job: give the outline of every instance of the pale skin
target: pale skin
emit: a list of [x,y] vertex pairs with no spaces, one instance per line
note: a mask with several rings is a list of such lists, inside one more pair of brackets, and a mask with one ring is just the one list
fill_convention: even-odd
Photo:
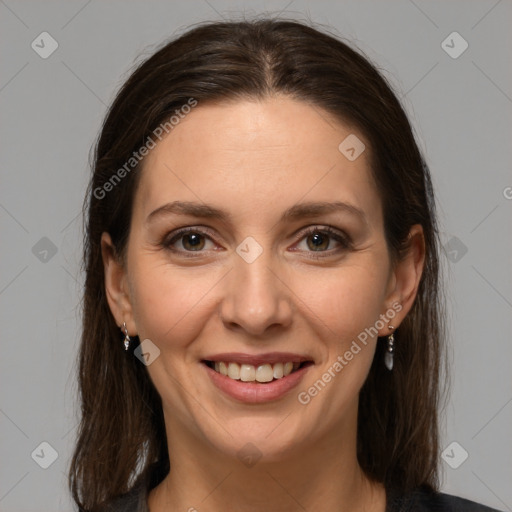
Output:
[[[317,108],[283,96],[263,100],[199,105],[147,155],[135,198],[125,263],[116,260],[108,233],[101,237],[109,305],[118,325],[127,324],[129,335],[151,340],[160,350],[160,355],[147,369],[162,399],[171,467],[169,475],[149,494],[149,512],[195,509],[216,512],[296,511],[301,510],[385,512],[386,493],[382,485],[367,480],[356,459],[357,396],[370,368],[378,337],[374,337],[306,406],[297,401],[297,392],[307,390],[350,346],[351,342],[398,302],[402,309],[378,331],[378,336],[388,336],[392,324],[397,330],[413,304],[424,264],[424,242],[421,226],[412,226],[408,253],[397,263],[392,265],[385,240],[381,201],[369,169],[369,144],[361,133]],[[219,392],[199,365],[207,354],[226,352],[263,353],[273,350],[308,354],[315,361],[299,387],[277,400],[260,404],[245,404]],[[168,213],[148,219],[150,213],[173,200],[207,204],[226,212],[226,220]],[[339,201],[359,209],[360,215],[349,209],[281,220],[282,213],[299,203]],[[353,162],[337,150],[340,142],[353,132],[368,148]],[[264,252],[250,264],[235,251],[248,236],[255,239]],[[317,251],[311,234],[303,233],[310,227],[321,233],[328,226],[352,240],[347,248],[330,235],[324,235]],[[192,227],[199,236],[199,251],[185,234],[172,242],[173,252],[162,245],[181,227]],[[242,463],[236,453],[251,442],[262,456],[252,468]]]

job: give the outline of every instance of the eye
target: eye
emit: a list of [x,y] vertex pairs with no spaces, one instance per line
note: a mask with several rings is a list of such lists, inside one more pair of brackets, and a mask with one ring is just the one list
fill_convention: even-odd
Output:
[[[307,257],[316,258],[327,257],[351,248],[352,244],[350,237],[344,233],[328,226],[324,227],[313,226],[300,234],[299,239],[300,245],[305,243],[305,248],[292,249],[292,251],[300,250],[311,254]],[[215,245],[211,239],[215,237],[214,233],[206,228],[188,227],[172,233],[165,238],[161,244],[164,248],[176,253],[180,253],[187,257],[199,257],[204,250],[214,250]],[[208,247],[208,243],[213,244],[214,247]],[[337,244],[337,249],[330,246]]]
[[[161,243],[164,247],[175,252],[200,252],[204,250],[208,242],[212,243],[211,237],[214,235],[206,229],[188,228],[182,228],[178,232],[172,233],[172,238],[167,238]],[[209,250],[207,246],[205,250]]]
[[[350,237],[342,232],[329,227],[321,228],[317,226],[308,229],[306,232],[301,233],[300,241],[307,247],[304,249],[299,249],[307,252],[326,253],[325,256],[330,256],[343,250],[350,249],[351,247],[351,242]],[[333,239],[338,245],[338,249],[329,250],[327,249],[332,249]],[[323,257],[324,255],[319,254],[311,257]]]

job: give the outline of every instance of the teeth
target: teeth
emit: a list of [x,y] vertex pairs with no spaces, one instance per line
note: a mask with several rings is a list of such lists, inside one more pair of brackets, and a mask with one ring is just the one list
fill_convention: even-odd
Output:
[[235,380],[240,380],[240,366],[236,363],[229,363],[228,368],[228,377],[229,377]]
[[264,364],[259,366],[258,367],[256,371],[255,378],[258,382],[269,382],[273,380],[274,376],[272,365],[268,364]]
[[292,371],[293,367],[293,363],[289,362],[286,362],[284,365],[283,371],[284,375],[285,376],[289,375]]
[[240,379],[245,382],[247,382],[254,381],[256,377],[256,371],[253,365],[246,364],[242,364],[240,367]]
[[244,382],[259,382],[261,383],[270,382],[274,379],[279,379],[288,375],[299,368],[300,363],[286,362],[284,363],[280,362],[273,364],[262,364],[257,367],[249,364],[239,364],[235,362],[214,362],[214,370],[235,380],[240,380]]
[[283,363],[275,363],[273,367],[273,377],[277,379],[282,378],[284,374],[283,367]]

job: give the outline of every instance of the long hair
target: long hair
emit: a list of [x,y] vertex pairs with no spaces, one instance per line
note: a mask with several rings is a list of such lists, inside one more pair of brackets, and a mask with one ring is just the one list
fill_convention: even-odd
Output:
[[371,144],[371,172],[378,188],[383,209],[385,237],[392,260],[397,262],[407,247],[408,234],[412,224],[422,224],[427,254],[416,300],[395,335],[396,345],[394,371],[386,371],[382,362],[384,344],[378,342],[374,361],[360,394],[357,445],[359,463],[368,477],[402,493],[422,485],[438,490],[438,415],[441,393],[444,329],[442,291],[440,287],[439,244],[433,189],[429,173],[404,110],[387,82],[366,57],[336,37],[295,21],[264,19],[251,21],[203,23],[164,45],[136,67],[116,96],[108,112],[95,147],[92,175],[85,203],[83,329],[78,364],[81,417],[76,446],[69,472],[69,484],[73,498],[81,510],[92,511],[129,490],[137,476],[146,475],[155,464],[164,475],[170,468],[161,402],[144,365],[122,348],[122,335],[107,304],[100,240],[103,231],[110,233],[118,257],[123,261],[129,232],[132,208],[141,162],[128,169],[125,165],[156,128],[193,99],[198,105],[240,99],[263,99],[279,94],[303,101],[357,127]]

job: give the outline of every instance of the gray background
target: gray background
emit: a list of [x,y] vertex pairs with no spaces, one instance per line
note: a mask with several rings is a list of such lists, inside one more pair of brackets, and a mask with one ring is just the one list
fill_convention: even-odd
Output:
[[[148,55],[156,45],[196,22],[267,12],[329,25],[335,32],[354,41],[383,70],[404,101],[433,174],[440,207],[448,291],[453,385],[443,433],[443,491],[471,498],[502,510],[512,510],[512,432],[511,333],[512,283],[510,270],[512,203],[511,149],[512,71],[510,67],[512,3],[508,1],[315,1],[287,0],[260,2],[197,0],[185,2],[76,0],[39,2],[0,0],[0,51],[1,167],[0,212],[2,251],[0,286],[2,353],[0,360],[0,511],[71,511],[65,476],[74,439],[76,423],[74,361],[78,345],[80,306],[81,205],[88,176],[88,154],[110,100],[137,57]],[[60,46],[45,60],[30,45],[44,30],[50,33]],[[455,30],[470,44],[458,58],[451,58],[440,44]],[[51,449],[39,443],[48,442],[59,456],[46,470],[39,466],[52,461]],[[461,50],[461,40],[447,40],[453,51]]]

